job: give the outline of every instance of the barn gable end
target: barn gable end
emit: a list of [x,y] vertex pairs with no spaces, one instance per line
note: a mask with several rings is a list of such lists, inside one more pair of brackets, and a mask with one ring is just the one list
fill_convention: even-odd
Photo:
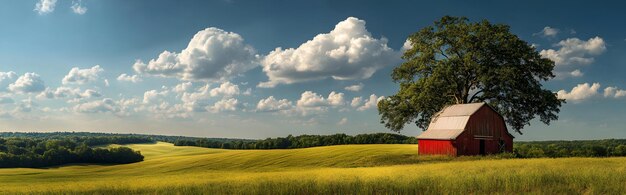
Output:
[[471,104],[460,104],[449,106],[445,108],[434,116],[427,130],[417,137],[419,146],[419,154],[425,154],[466,155],[489,154],[512,151],[512,139],[514,138],[508,131],[505,123],[503,117],[487,104],[483,103],[475,103]]

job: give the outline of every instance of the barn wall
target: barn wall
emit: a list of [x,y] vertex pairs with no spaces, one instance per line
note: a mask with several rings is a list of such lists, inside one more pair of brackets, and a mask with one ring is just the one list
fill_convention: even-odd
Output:
[[423,155],[449,155],[456,156],[457,154],[456,148],[455,148],[452,140],[435,140],[419,139],[418,142],[418,154]]
[[488,106],[483,106],[470,117],[463,133],[457,137],[456,147],[457,146],[459,155],[476,155],[480,154],[480,140],[485,140],[485,154],[494,154],[500,152],[500,140],[504,141],[506,146],[505,151],[512,152],[512,144],[513,146],[512,137],[507,132],[506,126],[502,117]]

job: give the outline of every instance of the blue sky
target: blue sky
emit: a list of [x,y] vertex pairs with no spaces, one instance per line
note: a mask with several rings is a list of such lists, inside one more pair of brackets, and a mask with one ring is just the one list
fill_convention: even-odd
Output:
[[[626,66],[626,15],[621,9],[624,5],[607,3],[526,1],[521,2],[488,1],[478,2],[450,1],[425,2],[399,1],[384,2],[370,1],[243,1],[234,0],[202,1],[46,0],[42,1],[7,1],[0,8],[0,131],[87,131],[164,134],[215,137],[259,138],[305,134],[357,133],[390,132],[380,124],[375,104],[378,99],[394,94],[398,88],[389,77],[392,69],[402,61],[398,58],[408,35],[430,25],[444,15],[465,16],[474,21],[485,19],[510,25],[512,32],[536,47],[543,56],[555,60],[557,78],[544,84],[569,102],[562,107],[560,118],[549,126],[537,121],[523,129],[524,135],[515,135],[520,140],[626,138]],[[406,135],[417,135],[422,131],[410,124],[401,132]]]

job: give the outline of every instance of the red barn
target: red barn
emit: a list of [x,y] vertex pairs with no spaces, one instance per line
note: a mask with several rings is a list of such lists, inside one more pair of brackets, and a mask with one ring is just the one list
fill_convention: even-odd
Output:
[[513,137],[508,131],[503,117],[490,106],[485,103],[474,103],[470,104],[459,104],[446,107],[432,118],[431,122],[427,130],[417,137],[418,141],[418,153],[421,155],[449,155],[453,156],[466,155],[478,155],[493,154],[503,152],[512,152]]

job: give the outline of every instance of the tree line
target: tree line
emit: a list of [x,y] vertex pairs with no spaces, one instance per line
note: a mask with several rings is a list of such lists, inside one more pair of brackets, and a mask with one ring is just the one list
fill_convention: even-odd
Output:
[[43,138],[15,137],[0,138],[0,168],[23,167],[30,168],[45,167],[73,163],[95,163],[122,164],[142,161],[144,157],[138,152],[126,147],[106,148],[92,148],[92,146],[112,144],[148,143],[153,141],[148,138],[121,136],[89,137],[68,136],[68,137]]
[[220,141],[205,139],[190,140],[182,139],[173,142],[177,146],[194,146],[210,148],[235,149],[282,149],[303,148],[321,146],[353,144],[416,144],[417,142],[416,138],[397,134],[383,133],[377,133],[373,134],[361,134],[354,136],[344,134],[324,135],[304,135],[294,136],[290,135],[286,137],[269,138],[262,140],[242,140]]
[[522,142],[516,142],[514,145],[514,152],[517,157],[526,158],[553,157],[551,158],[562,157],[603,157],[626,156],[626,139],[608,139],[604,140],[591,140],[569,141],[544,141]]

